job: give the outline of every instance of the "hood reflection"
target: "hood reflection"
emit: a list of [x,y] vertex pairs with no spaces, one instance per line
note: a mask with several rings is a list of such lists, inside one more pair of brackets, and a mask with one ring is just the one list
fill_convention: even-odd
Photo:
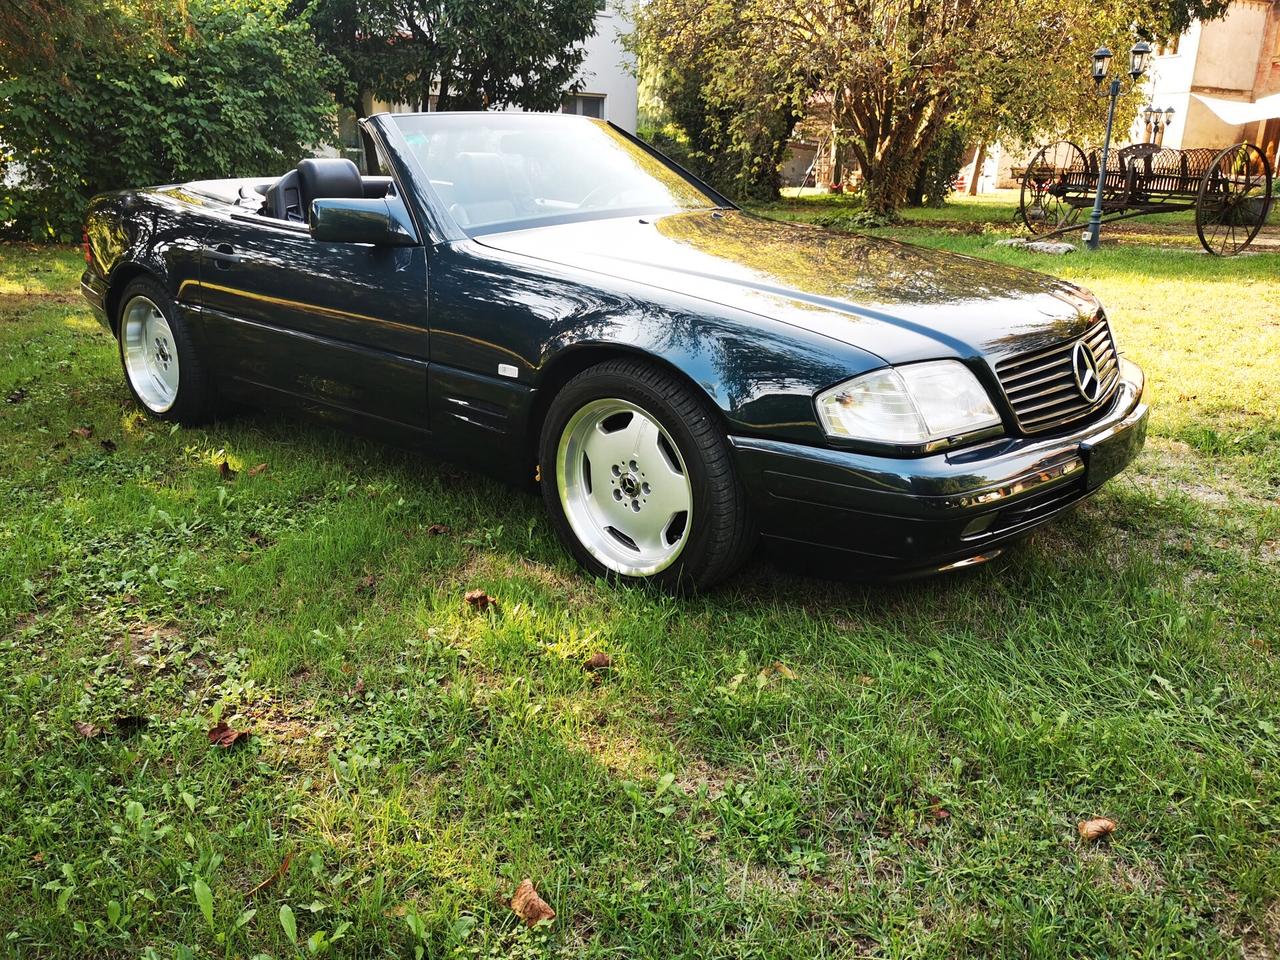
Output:
[[765,219],[738,211],[695,211],[650,218],[630,217],[574,223],[478,237],[485,245],[646,283],[776,319],[901,361],[949,354],[1020,351],[1040,342],[1074,335],[1097,307],[1083,292],[1050,276],[888,240]]

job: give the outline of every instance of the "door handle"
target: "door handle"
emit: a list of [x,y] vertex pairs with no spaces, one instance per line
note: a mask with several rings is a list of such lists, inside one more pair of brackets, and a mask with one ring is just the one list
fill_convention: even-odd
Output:
[[214,263],[215,267],[222,269],[229,269],[232,264],[239,263],[241,259],[240,255],[236,253],[231,245],[223,243],[213,247],[206,247],[202,248],[203,255]]

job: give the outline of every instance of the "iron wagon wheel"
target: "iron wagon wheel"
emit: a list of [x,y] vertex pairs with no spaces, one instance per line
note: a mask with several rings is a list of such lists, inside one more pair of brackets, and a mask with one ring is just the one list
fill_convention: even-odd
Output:
[[1196,219],[1197,233],[1202,244],[1209,253],[1220,256],[1233,256],[1248,247],[1266,221],[1272,200],[1272,172],[1266,156],[1253,144],[1241,143],[1222,150],[1209,165],[1201,180],[1196,203]]
[[1087,195],[1088,165],[1084,152],[1075,143],[1063,140],[1052,143],[1042,148],[1028,165],[1022,177],[1018,218],[1033,234],[1050,232],[1070,225],[1079,214],[1080,205],[1071,203],[1072,199]]

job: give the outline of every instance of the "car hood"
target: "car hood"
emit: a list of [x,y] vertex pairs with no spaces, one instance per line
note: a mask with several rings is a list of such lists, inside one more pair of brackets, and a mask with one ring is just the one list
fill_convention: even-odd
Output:
[[617,218],[544,226],[479,236],[477,242],[502,250],[643,283],[775,319],[855,346],[894,363],[945,356],[985,357],[990,363],[1079,334],[1098,309],[1098,302],[1082,289],[1048,276],[972,258],[888,240],[767,219],[734,210],[688,212],[662,216]]

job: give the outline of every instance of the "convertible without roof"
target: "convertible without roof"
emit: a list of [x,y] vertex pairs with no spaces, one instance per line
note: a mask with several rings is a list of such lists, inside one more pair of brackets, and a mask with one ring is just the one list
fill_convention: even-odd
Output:
[[1142,372],[1120,353],[1103,308],[1089,292],[1047,276],[890,241],[767,220],[748,214],[635,138],[608,123],[565,115],[431,113],[375,116],[365,122],[387,176],[363,176],[349,159],[307,159],[280,177],[204,181],[111,193],[94,199],[86,219],[83,293],[118,342],[126,382],[149,415],[184,422],[210,419],[228,402],[286,406],[518,481],[538,481],[557,534],[592,574],[678,587],[713,585],[735,572],[759,538],[824,561],[836,574],[911,575],[974,565],[1085,497],[1122,469],[1142,447],[1147,419]]

